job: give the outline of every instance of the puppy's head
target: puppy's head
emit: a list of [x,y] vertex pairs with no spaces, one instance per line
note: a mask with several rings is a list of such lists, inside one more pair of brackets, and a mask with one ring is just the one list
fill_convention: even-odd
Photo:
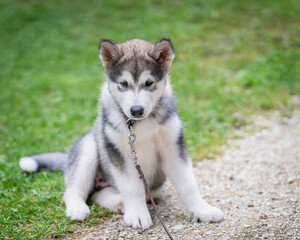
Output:
[[163,93],[165,86],[166,77],[174,57],[174,52],[171,40],[167,38],[162,38],[154,44],[143,40],[135,39],[119,44],[115,43],[111,40],[107,39],[101,39],[99,46],[99,56],[106,70],[108,78],[108,84],[110,93],[114,99],[128,118],[139,120],[145,118],[150,114]]

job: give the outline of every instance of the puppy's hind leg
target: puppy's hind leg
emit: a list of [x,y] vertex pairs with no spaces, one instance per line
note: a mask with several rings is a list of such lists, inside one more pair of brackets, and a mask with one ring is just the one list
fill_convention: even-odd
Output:
[[121,196],[119,192],[115,188],[111,187],[107,187],[95,193],[94,193],[92,197],[92,201],[101,207],[103,207],[111,210],[117,212],[123,213],[123,205],[121,200]]
[[63,199],[66,205],[66,215],[73,220],[84,220],[90,212],[89,208],[86,203],[87,198],[93,188],[95,174],[97,167],[98,161],[97,150],[97,146],[93,135],[89,132],[82,137],[76,142],[71,151],[69,155],[69,160],[71,164],[70,169],[67,169],[66,176],[66,188]]

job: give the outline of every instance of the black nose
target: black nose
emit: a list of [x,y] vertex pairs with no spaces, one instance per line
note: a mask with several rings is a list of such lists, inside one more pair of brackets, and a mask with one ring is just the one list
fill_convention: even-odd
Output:
[[144,108],[141,106],[132,106],[130,110],[131,113],[133,117],[140,117],[142,116],[144,112]]

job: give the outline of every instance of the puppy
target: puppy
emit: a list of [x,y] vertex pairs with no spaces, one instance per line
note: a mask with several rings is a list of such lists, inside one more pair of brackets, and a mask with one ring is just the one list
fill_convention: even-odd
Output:
[[195,178],[193,174],[191,161],[184,141],[183,126],[172,93],[168,72],[174,57],[174,52],[171,40],[167,38],[163,38],[153,44],[144,40],[135,39],[118,44],[108,39],[102,39],[99,46],[99,55],[107,74],[107,80],[102,87],[100,100],[101,110],[99,116],[91,130],[77,140],[69,153],[46,153],[20,158],[20,165],[23,170],[34,172],[42,168],[59,169],[65,172],[66,189],[63,198],[66,205],[66,215],[75,220],[84,220],[90,212],[89,208],[86,203],[87,198],[92,194],[93,201],[103,207],[124,213],[124,220],[127,225],[136,228],[147,229],[153,224],[147,206],[144,186],[140,179],[135,167],[128,141],[128,127],[126,123],[128,119],[134,120],[134,131],[136,135],[135,146],[141,167],[154,196],[158,193],[167,176],[172,182],[179,197],[186,207],[195,217],[204,222],[219,222],[223,220],[223,213],[217,208],[210,205],[200,196]]

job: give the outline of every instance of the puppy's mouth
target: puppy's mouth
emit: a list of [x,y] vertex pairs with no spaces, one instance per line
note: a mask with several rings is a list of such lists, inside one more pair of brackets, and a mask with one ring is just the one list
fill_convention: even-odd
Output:
[[135,114],[135,116],[132,114],[125,114],[127,118],[132,120],[139,121],[143,120],[149,117],[150,114],[145,114],[144,112],[144,114],[136,116]]
[[144,116],[146,117],[138,117],[140,118],[130,117],[129,119],[137,121],[143,120],[147,118],[149,116]]

